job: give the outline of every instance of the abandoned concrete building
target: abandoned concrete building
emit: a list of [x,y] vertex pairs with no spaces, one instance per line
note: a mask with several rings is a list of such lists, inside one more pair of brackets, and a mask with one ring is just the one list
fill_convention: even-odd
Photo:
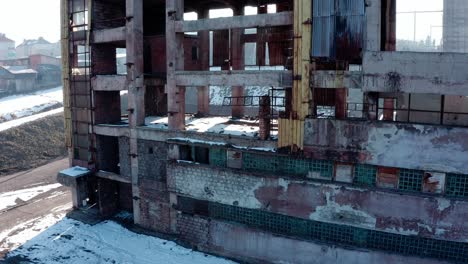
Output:
[[[105,218],[122,210],[131,211],[135,225],[160,233],[172,235],[199,250],[247,262],[267,263],[413,263],[468,262],[468,76],[467,31],[452,29],[438,40],[439,52],[397,51],[397,6],[400,0],[62,0],[62,41],[66,127],[71,167],[58,175],[59,180],[72,188],[74,207],[78,210],[96,210]],[[126,49],[126,75],[117,75],[117,49]],[[445,9],[455,14],[464,1],[441,0]],[[443,18],[448,27],[463,21]]]

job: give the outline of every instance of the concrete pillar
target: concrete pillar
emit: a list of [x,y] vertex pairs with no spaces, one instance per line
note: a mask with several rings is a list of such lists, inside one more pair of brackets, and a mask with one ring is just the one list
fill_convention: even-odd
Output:
[[335,92],[336,93],[335,102],[335,118],[338,119],[344,119],[348,116],[346,115],[347,105],[347,89],[345,88],[337,88]]
[[[244,45],[242,44],[241,37],[243,35],[244,29],[231,29],[231,41],[230,45],[231,49],[231,56],[232,66],[233,70],[244,70]],[[235,100],[235,99],[231,102],[233,103],[232,110],[232,118],[240,118],[244,116],[245,109],[243,100]],[[244,97],[244,86],[236,86],[232,88],[232,97]],[[234,16],[243,15],[243,7],[234,8]]]
[[[210,54],[209,31],[202,31],[198,32],[200,39],[200,50],[201,70],[206,71],[210,71],[210,66],[209,62]],[[197,114],[200,116],[204,116],[209,114],[209,86],[203,86],[197,88],[198,105],[198,109]],[[199,19],[209,19],[209,10],[207,9],[198,11]]]
[[270,137],[271,131],[271,101],[269,96],[263,96],[260,98],[259,117],[259,136],[260,140],[266,140]]
[[184,0],[166,0],[166,38],[167,82],[168,102],[169,124],[169,129],[176,130],[185,130],[185,87],[176,86],[175,71],[184,71],[184,33],[175,33],[175,22],[183,20],[184,8]]
[[[260,66],[265,66],[266,64],[266,55],[265,57],[266,51],[266,39],[265,41],[266,36],[266,32],[264,28],[258,28],[257,31],[256,53],[257,61],[257,65]],[[258,8],[258,14],[266,14],[267,12],[267,5],[265,4],[263,5],[259,5]]]
[[133,202],[134,224],[140,224],[139,179],[138,175],[139,171],[138,148],[137,127],[141,126],[145,124],[145,90],[144,83],[143,28],[143,0],[126,0],[126,41],[127,63],[127,79],[129,91],[128,95],[128,99],[130,136],[129,140],[130,160],[132,184],[132,197],[136,197]]

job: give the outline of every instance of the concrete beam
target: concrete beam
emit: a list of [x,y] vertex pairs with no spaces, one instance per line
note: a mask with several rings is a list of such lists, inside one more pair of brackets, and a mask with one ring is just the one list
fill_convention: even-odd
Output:
[[98,75],[94,77],[93,77],[91,81],[92,85],[94,91],[120,91],[127,90],[128,88],[128,83],[127,79],[125,75]]
[[176,82],[178,86],[262,86],[285,87],[292,87],[292,71],[222,71],[210,72],[206,71],[202,72],[194,71],[186,72],[176,72]]
[[334,89],[339,88],[358,89],[362,89],[362,72],[358,71],[352,71],[354,72],[346,71],[315,71],[311,76],[311,80],[313,87],[322,88],[327,88]]
[[268,14],[264,14],[245,16],[238,16],[221,18],[209,19],[203,19],[192,21],[177,21],[175,28],[176,32],[194,32],[208,30],[221,30],[241,28],[271,27],[276,26],[285,26],[293,24],[293,12],[280,12],[282,13]]
[[363,60],[363,91],[370,92],[385,92],[424,93],[446,95],[468,96],[468,76],[465,71],[468,67],[468,54],[448,53],[431,53],[409,52],[365,52]]
[[96,135],[106,136],[117,137],[130,137],[130,130],[128,126],[107,125],[106,125],[95,125],[93,128]]
[[101,30],[97,30],[92,33],[93,38],[93,42],[96,44],[106,43],[125,42],[127,33],[126,31],[126,27],[119,27],[117,28],[105,29]]
[[99,171],[94,174],[97,176],[97,177],[114,181],[131,184],[132,183],[130,179],[127,179],[118,174],[110,172],[100,171]]

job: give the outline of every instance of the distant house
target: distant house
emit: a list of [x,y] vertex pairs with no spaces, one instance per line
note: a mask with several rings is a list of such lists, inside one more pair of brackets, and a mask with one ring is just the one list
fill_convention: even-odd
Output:
[[0,60],[15,59],[16,57],[15,45],[15,41],[11,40],[12,39],[7,38],[5,34],[0,33]]
[[16,46],[16,51],[17,57],[28,57],[32,55],[39,55],[37,54],[44,55],[54,57],[60,56],[60,42],[52,43],[48,41],[41,37],[40,38],[31,40],[24,40],[17,48]]
[[30,91],[36,89],[36,81],[38,72],[32,69],[28,69],[27,67],[21,66],[0,66],[0,93],[13,93]]
[[37,76],[36,83],[35,87],[39,89],[42,88],[47,88],[61,85],[61,60],[57,58],[39,54],[35,55],[31,55],[28,57],[15,59],[5,60],[0,60],[0,66],[9,66],[20,67],[24,69],[31,69],[37,72]]

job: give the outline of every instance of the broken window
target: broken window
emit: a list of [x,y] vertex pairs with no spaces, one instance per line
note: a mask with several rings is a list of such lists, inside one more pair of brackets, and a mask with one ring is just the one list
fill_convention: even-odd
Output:
[[398,188],[399,176],[399,171],[397,168],[379,167],[378,170],[377,175],[377,179],[376,183],[377,187],[382,188],[392,189],[396,189]]
[[[444,41],[444,22],[448,22],[450,20],[444,21],[444,0],[414,0],[410,1],[404,0],[397,0],[396,13],[396,51],[438,52],[444,51],[443,45]],[[452,26],[452,23],[448,23]]]
[[354,165],[350,164],[341,164],[339,163],[335,165],[335,181],[339,182],[348,183],[353,183],[354,175]]
[[227,167],[232,168],[241,169],[242,167],[242,152],[239,151],[229,150],[227,152]]
[[209,164],[209,148],[202,147],[196,146],[180,145],[179,148],[179,159],[185,161],[189,161],[198,163],[203,164]]

